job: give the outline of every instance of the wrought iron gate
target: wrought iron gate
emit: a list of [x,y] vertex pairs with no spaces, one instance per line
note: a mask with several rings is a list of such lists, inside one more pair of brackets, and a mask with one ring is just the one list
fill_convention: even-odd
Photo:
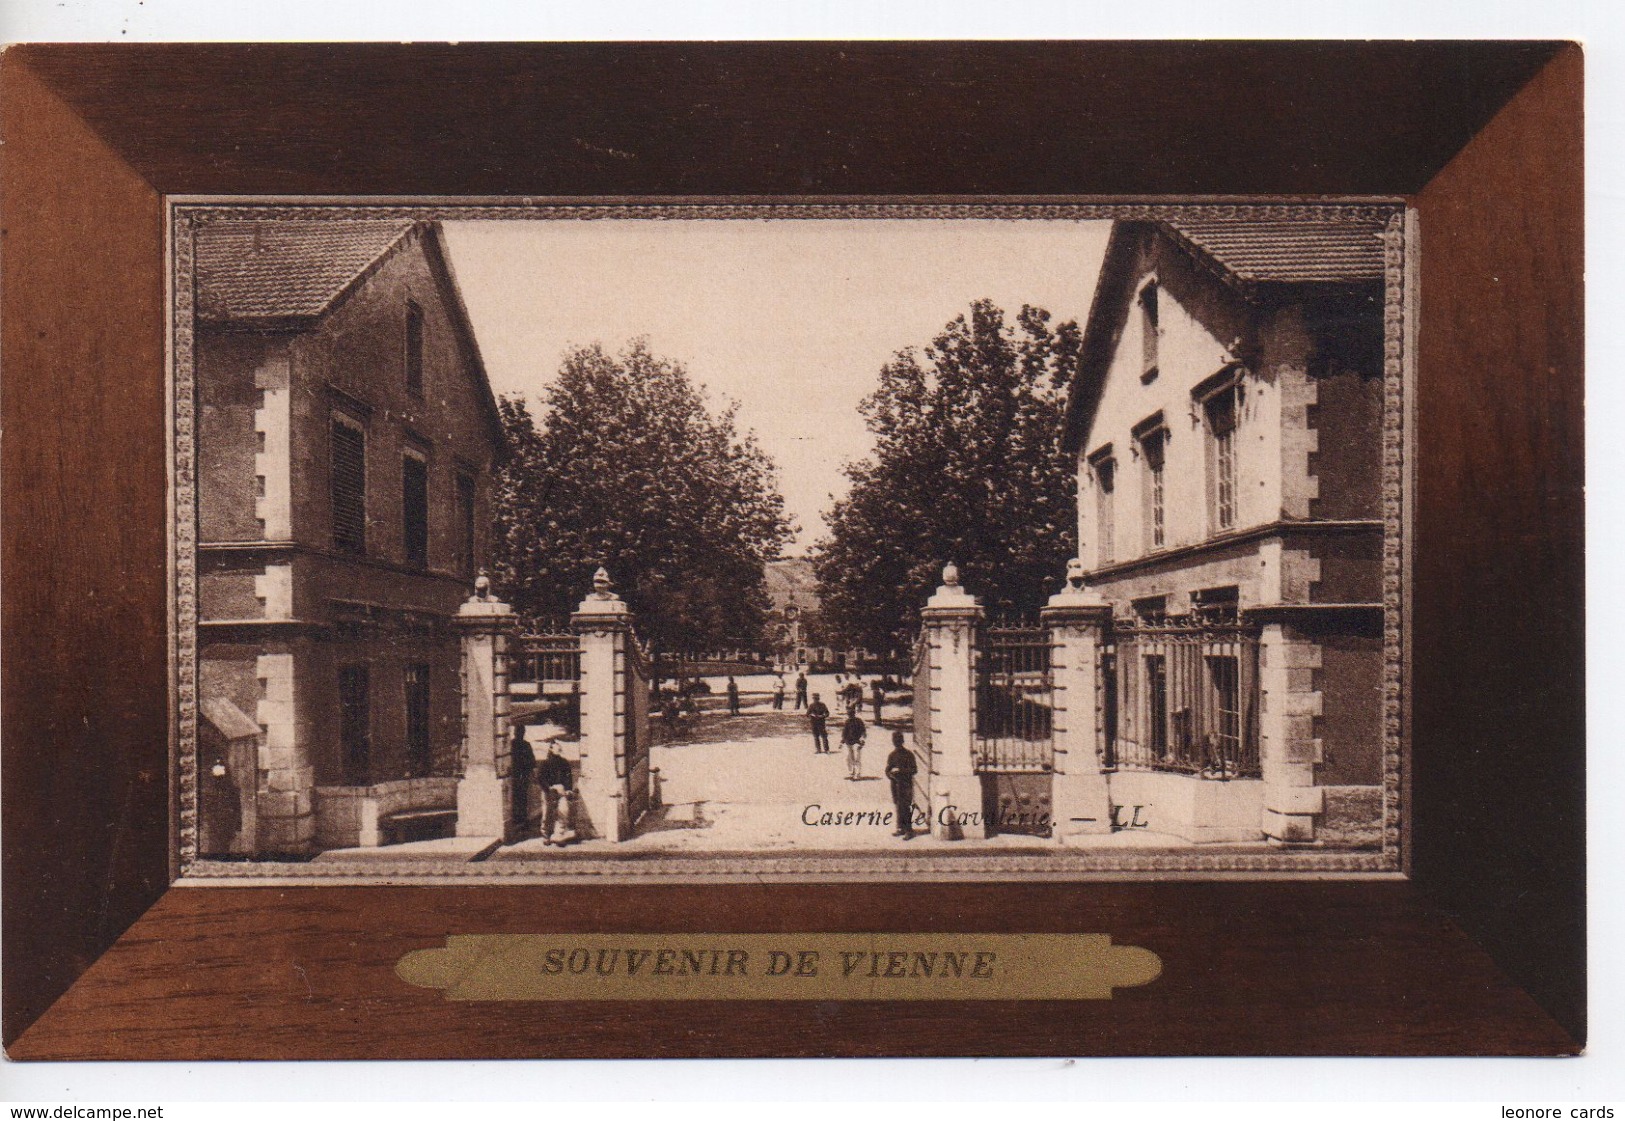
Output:
[[651,662],[635,636],[629,633],[626,637],[623,671],[624,707],[624,773],[629,821],[635,825],[649,809],[651,801],[650,760],[651,737],[650,718],[650,681],[652,673]]
[[1117,624],[1101,651],[1101,704],[1105,734],[1105,763],[1111,767],[1179,772],[1220,779],[1257,777],[1260,773],[1258,718],[1258,631],[1242,624],[1187,616]]
[[1053,768],[1051,650],[1051,637],[1047,626],[992,624],[983,627],[977,641],[975,669],[975,734],[973,740],[973,760],[977,771],[996,773],[1049,773]]
[[933,810],[930,793],[932,758],[932,695],[931,652],[928,632],[921,632],[914,646],[911,702],[913,731],[912,749],[915,756],[916,770],[913,791],[913,806],[924,814],[928,829]]

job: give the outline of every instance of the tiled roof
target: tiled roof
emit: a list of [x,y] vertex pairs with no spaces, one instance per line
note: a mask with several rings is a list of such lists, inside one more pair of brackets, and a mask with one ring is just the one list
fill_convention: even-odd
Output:
[[764,574],[767,592],[775,610],[781,610],[794,603],[805,610],[815,610],[819,605],[816,577],[810,560],[803,558],[789,558],[766,563]]
[[1384,262],[1380,223],[1371,222],[1271,220],[1267,221],[1197,220],[1181,219],[1164,224],[1240,280],[1252,282],[1332,282],[1382,279]]
[[396,243],[414,224],[409,220],[287,221],[221,221],[200,226],[195,241],[198,313],[204,318],[217,320],[317,316],[366,269]]

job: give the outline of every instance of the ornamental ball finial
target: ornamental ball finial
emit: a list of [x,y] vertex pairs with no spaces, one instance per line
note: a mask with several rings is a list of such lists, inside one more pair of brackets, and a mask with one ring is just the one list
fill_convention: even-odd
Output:
[[1075,557],[1068,560],[1066,564],[1066,581],[1069,588],[1074,591],[1082,591],[1085,583],[1085,566],[1080,558]]
[[942,578],[944,586],[952,588],[959,586],[960,580],[959,570],[954,562],[950,561],[942,570]]
[[596,598],[607,599],[612,596],[613,583],[606,567],[600,566],[595,572],[592,579],[593,587],[593,594]]
[[490,596],[491,581],[487,572],[481,568],[474,583],[474,589],[476,597],[481,600],[488,600]]

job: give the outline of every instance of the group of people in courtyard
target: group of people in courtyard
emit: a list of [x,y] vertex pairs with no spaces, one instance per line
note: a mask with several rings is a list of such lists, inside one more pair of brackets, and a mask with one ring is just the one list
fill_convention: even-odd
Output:
[[[906,745],[904,731],[893,730],[892,747],[883,771],[890,784],[897,825],[892,834],[907,840],[913,837],[913,789],[917,766],[915,755]],[[861,714],[864,689],[856,676],[844,685],[839,674],[836,680],[838,698],[846,707],[847,714],[841,728],[841,745],[845,753],[849,782],[862,779],[862,753],[867,739],[867,729]],[[831,713],[820,694],[814,693],[806,710],[813,738],[815,754],[833,754],[829,738],[828,723]],[[871,685],[875,726],[883,726],[884,683],[878,677]]]
[[[848,781],[860,781],[863,777],[863,755],[868,733],[862,710],[866,699],[872,707],[872,725],[884,728],[884,710],[888,688],[896,684],[879,674],[866,684],[858,674],[835,674],[832,701],[846,712],[839,731],[840,748],[845,757]],[[776,676],[769,698],[773,711],[784,711],[788,700],[796,711],[804,711],[811,731],[815,755],[835,754],[831,741],[832,710],[821,693],[811,692],[807,672],[799,671],[790,684],[782,673]],[[890,784],[897,825],[893,835],[906,839],[913,837],[913,799],[917,762],[902,730],[892,731],[892,747],[884,766],[884,775]],[[679,681],[675,689],[663,693],[660,709],[669,727],[679,730],[684,716],[697,714],[691,683]],[[561,804],[567,830],[569,801],[568,785],[561,793],[553,793],[544,776],[543,792],[549,798],[543,838],[552,837]],[[735,675],[727,675],[723,689],[728,716],[742,715],[742,690]]]

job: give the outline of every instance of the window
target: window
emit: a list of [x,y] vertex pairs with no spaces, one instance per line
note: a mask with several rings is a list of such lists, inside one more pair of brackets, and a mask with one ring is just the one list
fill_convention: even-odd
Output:
[[1191,613],[1205,622],[1236,623],[1239,618],[1239,587],[1231,586],[1199,590],[1191,593]]
[[456,478],[456,516],[457,573],[464,578],[472,578],[475,574],[476,488],[474,478],[466,473],[459,473]]
[[1194,594],[1192,614],[1174,617],[1156,614],[1148,601],[1135,601],[1135,620],[1114,622],[1110,664],[1115,681],[1108,684],[1104,702],[1109,761],[1120,769],[1142,769],[1201,775],[1217,780],[1260,775],[1258,714],[1260,705],[1257,628],[1236,622],[1232,588]]
[[1135,433],[1143,463],[1142,492],[1144,548],[1148,551],[1163,548],[1166,542],[1166,518],[1164,470],[1166,446],[1169,433],[1162,420],[1162,414],[1158,413],[1137,427]]
[[359,424],[342,415],[334,414],[330,428],[330,492],[334,548],[340,552],[359,555],[366,551],[365,465],[365,433]]
[[365,664],[353,664],[340,667],[338,681],[339,707],[339,730],[343,779],[346,786],[368,785],[371,780],[371,723],[369,667]]
[[1114,561],[1114,511],[1115,461],[1108,459],[1097,466],[1097,501],[1099,562],[1104,565]]
[[1115,461],[1109,445],[1091,456],[1091,465],[1095,481],[1096,497],[1096,508],[1097,567],[1109,564],[1114,560],[1114,517]]
[[404,559],[409,566],[424,568],[428,563],[428,465],[422,454],[409,449],[402,457],[402,514]]
[[1161,653],[1144,655],[1144,678],[1146,685],[1146,746],[1153,760],[1159,762],[1165,759],[1168,754],[1168,680],[1166,655]]
[[1117,765],[1117,747],[1119,716],[1119,690],[1117,657],[1114,649],[1106,649],[1101,652],[1100,670],[1102,678],[1102,719],[1104,746],[1102,765],[1107,769],[1115,769]]
[[407,665],[405,672],[405,697],[407,772],[409,777],[423,777],[430,774],[432,767],[432,753],[430,733],[430,666],[426,664]]
[[1241,386],[1234,383],[1207,399],[1203,405],[1207,420],[1210,518],[1215,532],[1235,528],[1237,517],[1237,486],[1236,433],[1239,421]]
[[1159,316],[1159,285],[1153,280],[1142,288],[1138,298],[1142,336],[1143,358],[1141,381],[1147,384],[1158,376]]
[[421,308],[415,301],[408,301],[406,308],[405,329],[405,381],[408,392],[419,398],[424,396],[423,368],[423,318]]
[[1165,594],[1136,599],[1131,602],[1131,608],[1136,619],[1142,622],[1160,623],[1168,620],[1168,598]]
[[1243,752],[1240,661],[1238,657],[1230,654],[1207,655],[1208,685],[1205,754],[1202,762],[1204,769],[1228,773],[1235,770]]

